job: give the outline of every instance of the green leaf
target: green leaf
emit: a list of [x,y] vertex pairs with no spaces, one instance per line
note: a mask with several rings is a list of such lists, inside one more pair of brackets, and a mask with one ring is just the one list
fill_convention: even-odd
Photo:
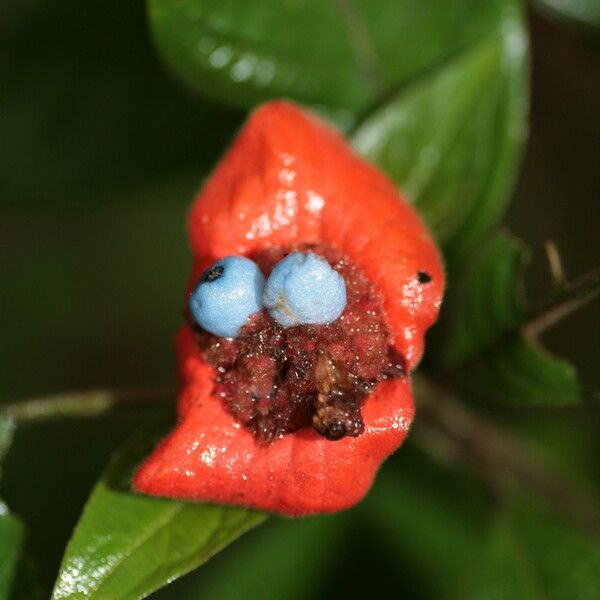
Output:
[[534,600],[541,600],[546,597],[541,593],[535,572],[532,572],[529,558],[524,556],[520,541],[507,515],[500,515],[495,523],[483,552],[484,558],[478,573],[477,581],[471,594],[471,598],[518,598]]
[[531,566],[528,560],[524,558],[520,542],[508,518],[504,515],[496,521],[484,552],[485,558],[478,573],[477,582],[471,594],[472,598],[490,599],[499,598],[517,598],[525,600],[541,600],[546,597],[541,593],[535,573],[531,573]]
[[534,0],[535,3],[541,10],[559,18],[567,20],[579,25],[596,28],[600,28],[600,2],[597,0]]
[[436,344],[439,349],[438,364],[442,369],[449,369],[460,386],[474,394],[488,399],[518,404],[561,405],[576,403],[582,399],[582,389],[573,367],[567,361],[551,356],[536,339],[523,333],[523,327],[530,316],[523,297],[521,276],[526,256],[524,248],[514,239],[500,232],[479,253],[461,281],[449,292],[440,338]]
[[484,359],[471,365],[464,370],[465,387],[477,395],[485,395],[489,400],[514,404],[545,405],[561,406],[579,403],[583,397],[583,389],[572,364],[566,360],[553,356],[538,343],[516,334],[510,341]]
[[118,598],[124,600],[141,598],[200,565],[235,539],[264,520],[266,515],[244,509],[187,503],[136,495],[128,491],[132,470],[153,446],[155,441],[145,436],[137,440],[117,455],[93,491],[65,553],[53,594],[53,599],[99,598]]
[[40,580],[38,570],[28,555],[22,555],[16,567],[12,587],[10,598],[12,600],[46,600],[48,597],[48,590],[44,588]]
[[426,3],[409,0],[336,0],[329,2],[318,0],[291,1],[267,0],[252,2],[237,0],[148,0],[149,18],[156,43],[165,60],[182,78],[199,91],[230,104],[246,108],[267,99],[282,96],[324,108],[347,122],[399,86],[442,63],[461,49],[472,44],[495,27],[506,4],[505,0],[481,0],[475,3],[464,0],[432,0]]
[[498,514],[491,528],[478,565],[476,581],[468,598],[480,600],[507,598],[519,598],[525,600],[561,600],[565,598],[597,599],[600,593],[600,546],[592,539],[563,523],[559,519],[532,505],[520,502]]
[[518,8],[511,1],[492,33],[439,68],[404,88],[384,106],[375,112],[358,128],[353,137],[355,147],[389,174],[411,201],[415,203],[440,242],[444,244],[448,266],[451,272],[502,216],[512,189],[526,131],[527,101],[527,40]]
[[0,501],[0,600],[8,600],[13,580],[15,571],[21,551],[24,535],[24,529],[20,522],[16,518],[9,514],[7,507]]
[[462,280],[454,281],[454,287],[450,289],[445,305],[447,334],[445,338],[443,361],[444,366],[452,368],[475,358],[512,331],[519,327],[526,317],[525,302],[521,278],[528,255],[524,247],[519,241],[505,233],[498,233],[479,252],[476,259],[471,262]]

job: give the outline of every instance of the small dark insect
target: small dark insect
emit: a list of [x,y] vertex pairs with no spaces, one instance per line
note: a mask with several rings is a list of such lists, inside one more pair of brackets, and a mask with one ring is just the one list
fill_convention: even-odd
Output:
[[428,273],[424,271],[419,271],[417,274],[419,283],[424,284],[429,283],[432,279],[431,275]]

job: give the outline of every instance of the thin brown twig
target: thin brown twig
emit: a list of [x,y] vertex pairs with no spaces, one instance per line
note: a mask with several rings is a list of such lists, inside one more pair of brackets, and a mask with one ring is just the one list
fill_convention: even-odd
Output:
[[[600,513],[591,498],[575,484],[560,476],[538,459],[534,458],[522,442],[475,414],[458,401],[450,396],[446,389],[420,374],[413,378],[419,414],[414,431],[414,440],[439,462],[461,462],[477,470],[495,489],[504,487],[509,481],[515,481],[525,489],[532,491],[557,511],[565,515],[585,529],[600,534]],[[170,388],[135,387],[131,388],[94,390],[51,395],[4,405],[0,410],[0,415],[21,423],[39,422],[58,418],[95,417],[108,412],[118,406],[136,404],[161,404],[171,401],[174,391]]]
[[572,313],[585,306],[600,294],[600,270],[596,269],[572,284],[568,284],[566,291],[553,303],[529,318],[521,327],[521,332],[527,339],[536,339],[543,333]]
[[453,367],[444,373],[448,381],[455,381],[460,373],[463,377],[473,366],[487,360],[499,349],[508,344],[519,334],[530,340],[537,340],[541,334],[577,310],[584,307],[600,295],[600,267],[597,267],[568,285],[553,302],[542,308],[531,312],[485,345],[475,354],[459,365]]

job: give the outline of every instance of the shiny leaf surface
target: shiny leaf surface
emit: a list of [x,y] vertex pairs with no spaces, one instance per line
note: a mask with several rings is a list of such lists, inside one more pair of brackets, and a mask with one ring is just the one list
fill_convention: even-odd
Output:
[[485,0],[474,3],[463,0],[433,0],[423,3],[406,0],[342,0],[331,2],[316,0],[284,2],[269,0],[258,2],[240,2],[236,0],[148,0],[150,20],[156,43],[167,63],[190,85],[203,93],[236,106],[249,107],[269,98],[281,96],[321,107],[345,122],[394,89],[427,70],[435,67],[461,49],[473,43],[494,28],[505,5],[505,0]]
[[437,69],[404,88],[386,104],[365,120],[353,135],[355,147],[389,174],[409,198],[416,204],[437,237],[446,247],[446,257],[450,271],[463,260],[467,253],[500,218],[508,201],[526,132],[527,97],[526,70],[527,43],[518,8],[510,2],[493,32]]
[[53,599],[99,598],[117,598],[124,600],[141,598],[201,564],[236,538],[265,519],[264,515],[243,509],[185,503],[135,495],[128,490],[132,470],[147,453],[155,441],[145,436],[117,455],[93,491],[66,551],[53,594]]

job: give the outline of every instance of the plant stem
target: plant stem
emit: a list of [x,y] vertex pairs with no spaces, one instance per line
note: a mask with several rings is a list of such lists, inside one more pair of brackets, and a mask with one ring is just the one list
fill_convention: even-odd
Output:
[[[565,284],[565,288],[557,296],[553,302],[541,308],[530,312],[517,322],[504,331],[499,332],[496,337],[485,344],[474,355],[467,358],[462,363],[443,370],[443,377],[449,386],[469,376],[469,371],[478,365],[486,361],[505,346],[513,342],[521,336],[526,340],[536,342],[540,335],[570,315],[600,296],[600,267],[597,267],[572,283]],[[594,395],[593,391],[590,395],[593,399]]]
[[536,339],[544,332],[574,312],[585,306],[600,294],[600,269],[596,269],[574,283],[568,285],[565,291],[549,306],[531,316],[521,327],[521,331],[525,338]]
[[[600,512],[592,499],[593,494],[579,489],[577,484],[560,476],[542,462],[532,457],[533,453],[518,439],[475,414],[448,393],[446,388],[417,373],[413,380],[418,411],[418,415],[412,436],[416,443],[437,461],[447,463],[463,463],[479,472],[495,489],[503,490],[510,482],[515,482],[538,496],[554,509],[566,516],[586,530],[600,534]],[[56,394],[8,404],[0,408],[0,416],[19,423],[39,422],[58,418],[95,417],[105,414],[118,406],[137,404],[155,405],[170,402],[174,394],[171,388],[136,387],[119,389],[106,389]]]
[[445,388],[418,374],[413,379],[418,413],[413,433],[415,442],[437,460],[443,462],[463,463],[476,470],[496,489],[503,490],[512,483],[517,483],[525,490],[533,492],[551,508],[567,517],[586,531],[600,535],[600,511],[592,490],[584,490],[576,483],[558,474],[542,461],[534,457],[536,453],[533,448],[529,448],[520,440],[470,411],[461,403],[449,395]]
[[103,389],[61,393],[0,405],[0,417],[5,417],[20,423],[36,422],[60,418],[90,417],[96,417],[108,412],[118,406],[137,403],[142,404],[158,404],[170,401],[173,396],[173,390],[169,388],[132,387],[119,389]]

